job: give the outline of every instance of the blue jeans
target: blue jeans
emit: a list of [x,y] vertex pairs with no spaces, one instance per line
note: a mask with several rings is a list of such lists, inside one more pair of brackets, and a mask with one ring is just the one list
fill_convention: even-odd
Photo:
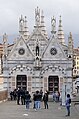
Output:
[[29,100],[26,100],[26,109],[29,109],[29,102],[30,104]]
[[65,107],[67,108],[68,116],[70,116],[70,106]]
[[35,101],[35,109],[39,109],[40,107],[40,101]]
[[48,110],[48,101],[44,101],[45,110],[47,108]]

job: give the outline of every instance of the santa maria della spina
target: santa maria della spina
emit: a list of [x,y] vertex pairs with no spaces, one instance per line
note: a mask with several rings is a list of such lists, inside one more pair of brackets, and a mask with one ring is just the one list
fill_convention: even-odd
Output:
[[[65,44],[65,40],[63,31],[62,26],[62,22],[61,17],[60,15],[58,30],[56,30],[56,20],[53,15],[52,19],[51,17],[51,23],[49,21],[49,25],[51,24],[51,30],[50,28],[51,34],[51,35],[49,38],[48,35],[45,25],[43,11],[42,11],[37,7],[35,10],[35,23],[34,28],[31,34],[29,34],[29,30],[28,29],[26,15],[24,18],[21,14],[21,16],[19,19],[19,35],[17,39],[15,40],[14,44],[8,45],[7,35],[5,34],[4,33],[3,40],[4,49],[3,52],[3,72],[4,84],[4,88],[8,88],[9,93],[10,91],[18,88],[22,88],[27,90],[32,94],[37,90],[43,89],[42,90],[44,93],[46,89],[47,90],[48,90],[50,94],[54,91],[59,91],[61,95],[64,90],[65,87],[67,92],[71,94],[72,92],[72,81],[73,55],[73,43],[72,34],[70,33],[68,40],[68,45]],[[64,86],[66,83],[66,87]]]

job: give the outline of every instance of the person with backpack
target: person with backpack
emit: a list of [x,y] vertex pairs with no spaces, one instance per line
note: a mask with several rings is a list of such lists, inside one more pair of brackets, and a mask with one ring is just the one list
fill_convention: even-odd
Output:
[[66,104],[67,114],[66,116],[70,116],[70,109],[71,101],[70,94],[67,94]]

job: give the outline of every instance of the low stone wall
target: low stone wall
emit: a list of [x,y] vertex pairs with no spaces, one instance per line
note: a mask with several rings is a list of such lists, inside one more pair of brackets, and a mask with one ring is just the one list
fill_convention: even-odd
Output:
[[0,93],[0,101],[6,100],[8,96],[7,90],[1,90]]

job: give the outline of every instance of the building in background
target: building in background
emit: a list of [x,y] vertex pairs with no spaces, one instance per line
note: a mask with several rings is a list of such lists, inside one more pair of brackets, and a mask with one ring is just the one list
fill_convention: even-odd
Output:
[[74,66],[73,75],[74,77],[78,77],[79,75],[79,47],[77,48],[75,48],[74,51],[74,59],[75,65]]
[[2,66],[3,68],[2,63],[3,65],[2,61],[3,51],[3,44],[0,44],[0,74],[2,74]]
[[3,53],[3,44],[0,44],[0,90],[4,89],[3,88],[3,77],[2,73],[3,67],[3,63],[2,59]]
[[75,48],[74,51],[74,61],[73,74],[73,91],[74,93],[78,93],[79,91],[79,47],[77,48]]

